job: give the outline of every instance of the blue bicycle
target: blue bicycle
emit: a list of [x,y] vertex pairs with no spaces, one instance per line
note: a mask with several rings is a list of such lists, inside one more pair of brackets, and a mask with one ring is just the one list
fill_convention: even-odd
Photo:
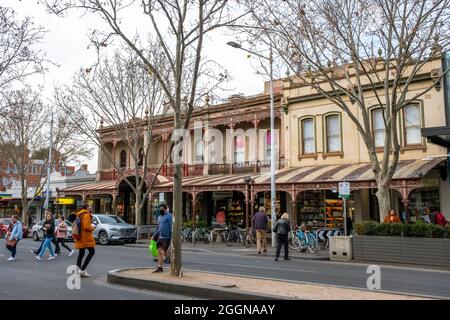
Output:
[[304,230],[306,231],[301,230],[296,226],[289,234],[288,244],[291,249],[295,249],[301,251],[308,249],[311,253],[315,254],[319,254],[319,245],[317,237],[315,233],[316,232]]

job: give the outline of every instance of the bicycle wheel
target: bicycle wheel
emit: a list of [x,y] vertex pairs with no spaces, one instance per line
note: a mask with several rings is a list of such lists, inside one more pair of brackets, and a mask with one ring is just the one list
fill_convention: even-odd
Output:
[[250,233],[247,233],[244,237],[243,245],[248,248],[251,247],[252,243],[252,237]]
[[289,248],[295,250],[299,250],[301,243],[296,233],[294,232],[290,232],[288,236],[288,244]]
[[203,241],[206,245],[207,244],[210,242],[210,233],[206,232],[203,234]]
[[308,249],[311,253],[316,254],[318,253],[318,245],[316,237],[311,233],[308,233],[307,236],[307,245]]
[[239,241],[239,237],[237,233],[234,231],[232,231],[228,233],[225,244],[230,247],[232,246],[234,242],[238,242]]

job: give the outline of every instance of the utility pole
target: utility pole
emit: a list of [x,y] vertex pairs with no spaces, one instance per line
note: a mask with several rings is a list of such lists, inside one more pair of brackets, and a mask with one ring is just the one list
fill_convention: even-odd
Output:
[[51,174],[52,156],[53,133],[53,112],[51,112],[50,132],[49,145],[48,165],[47,166],[47,182],[46,197],[44,206],[44,210],[48,210],[49,206],[50,187],[51,177],[50,179]]

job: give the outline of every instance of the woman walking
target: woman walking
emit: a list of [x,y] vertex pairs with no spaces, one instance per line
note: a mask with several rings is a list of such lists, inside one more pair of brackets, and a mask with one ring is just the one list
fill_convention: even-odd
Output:
[[69,252],[68,256],[71,256],[76,252],[70,248],[65,242],[65,241],[67,237],[68,228],[64,220],[64,216],[60,216],[59,221],[59,223],[56,229],[56,244],[55,253],[59,255],[61,251],[59,244],[61,243],[61,246],[68,250]]
[[18,216],[14,215],[12,218],[12,223],[9,228],[11,228],[6,236],[7,241],[6,243],[6,247],[11,253],[11,257],[6,260],[8,261],[14,261],[15,259],[17,247],[18,242],[22,239],[23,234],[22,233],[22,223],[18,220]]
[[288,253],[289,248],[288,247],[288,235],[290,230],[291,230],[288,213],[283,213],[283,214],[279,220],[278,220],[273,228],[273,232],[275,232],[277,236],[276,247],[276,254],[275,261],[278,261],[278,259],[280,255],[282,244],[284,247],[284,260],[290,260]]
[[[79,218],[80,222],[80,228],[79,232],[81,237],[75,241],[75,248],[79,250],[77,261],[77,266],[81,271],[80,273],[82,277],[91,277],[85,270],[95,253],[95,241],[93,236],[93,232],[95,228],[95,226],[92,221],[92,207],[88,204],[84,204],[81,210],[77,214],[77,220],[74,220],[76,224]],[[87,248],[88,254],[83,264],[83,259]]]
[[54,238],[55,227],[55,223],[51,213],[50,211],[47,211],[46,218],[46,220],[42,229],[44,232],[44,241],[42,247],[42,248],[39,253],[35,258],[40,261],[45,252],[47,248],[48,248],[50,255],[48,259],[49,260],[53,260],[55,259],[55,255],[51,244]]

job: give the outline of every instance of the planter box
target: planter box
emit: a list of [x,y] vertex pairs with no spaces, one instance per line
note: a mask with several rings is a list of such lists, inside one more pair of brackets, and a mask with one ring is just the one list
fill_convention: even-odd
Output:
[[401,237],[379,236],[364,236],[358,235],[353,237],[353,255],[355,260],[368,261],[373,261],[398,263],[437,266],[450,268],[450,239],[444,238],[423,238]]

